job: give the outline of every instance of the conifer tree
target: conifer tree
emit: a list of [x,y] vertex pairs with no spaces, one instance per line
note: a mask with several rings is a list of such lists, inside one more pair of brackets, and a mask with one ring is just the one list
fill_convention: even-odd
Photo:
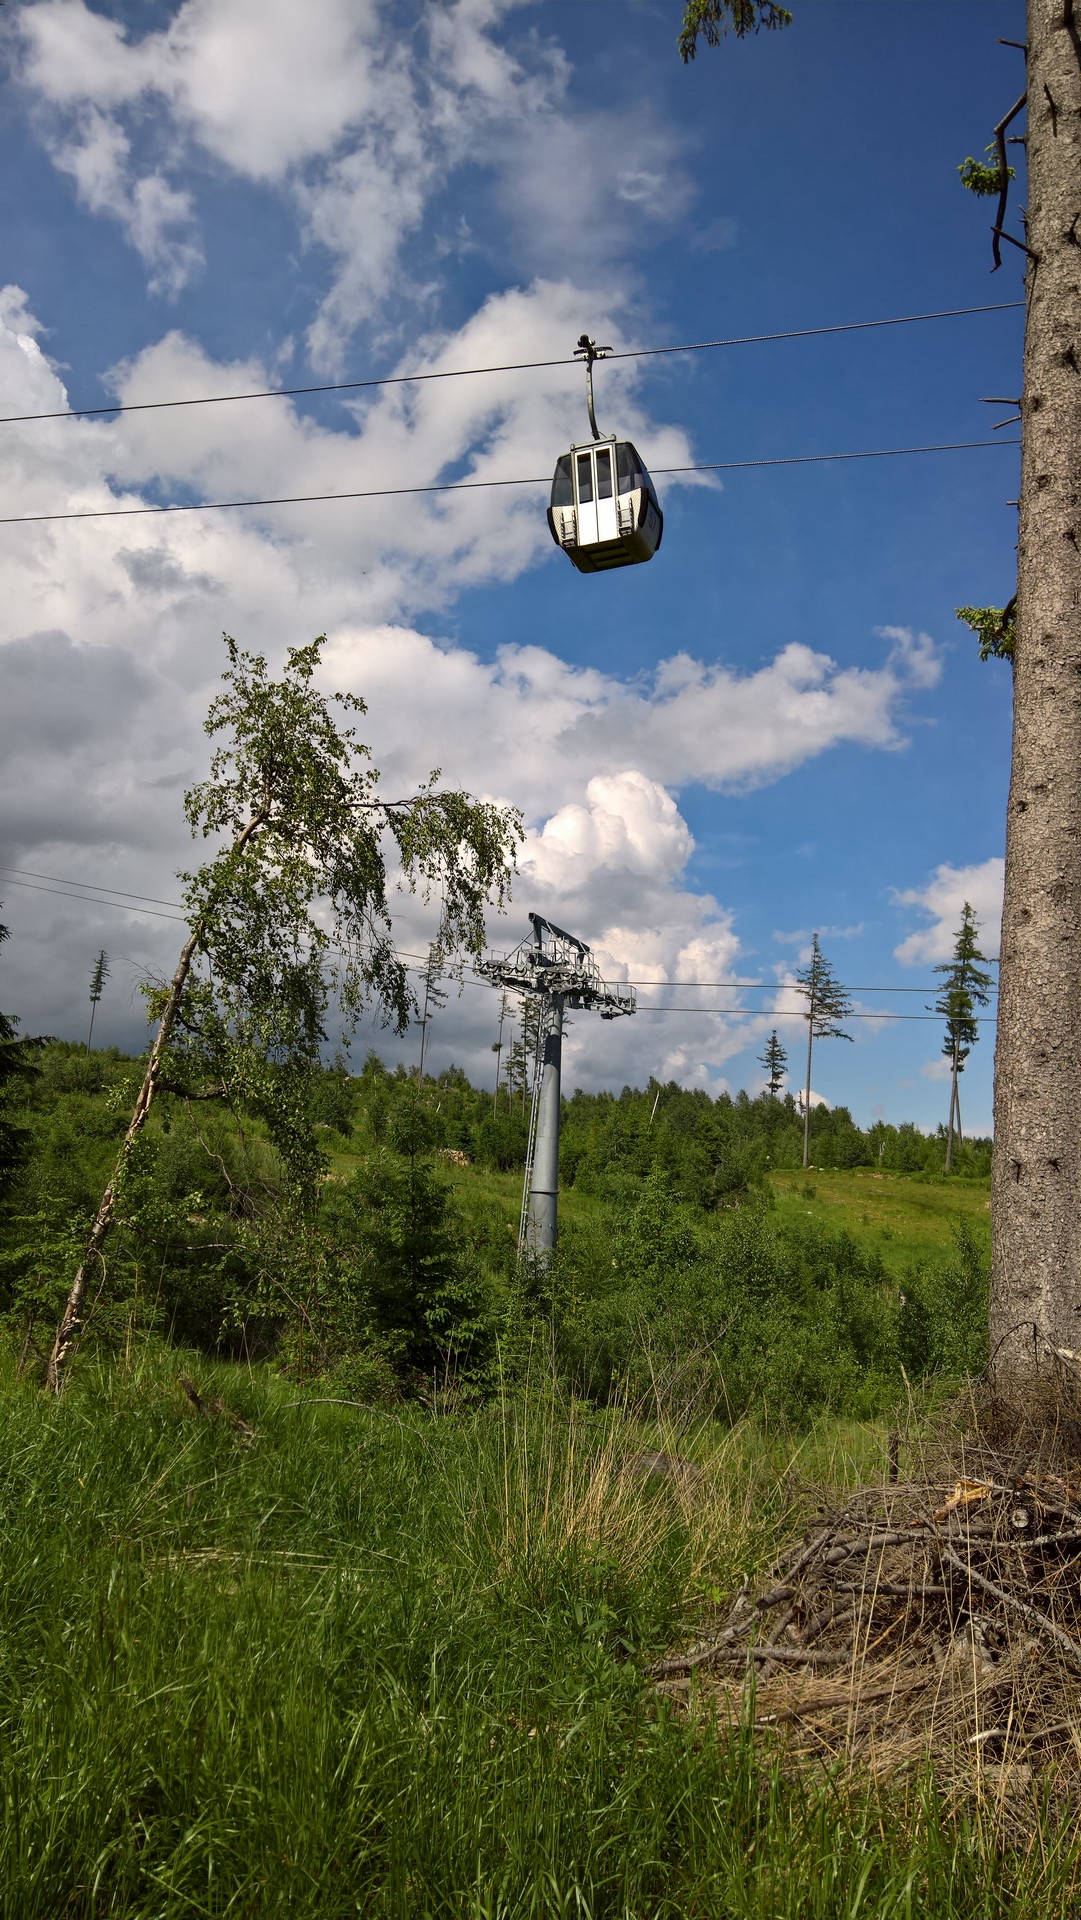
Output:
[[951,1063],[951,1092],[945,1164],[947,1172],[952,1166],[954,1143],[961,1144],[961,1127],[958,1079],[973,1046],[979,1037],[976,1007],[988,1005],[992,976],[978,965],[986,959],[977,946],[978,926],[971,904],[963,903],[961,924],[956,935],[953,960],[938,966],[933,970],[942,977],[943,984],[933,1009],[947,1021],[942,1051]]
[[417,1081],[422,1082],[424,1077],[424,1062],[430,1025],[436,1012],[447,1004],[447,993],[440,983],[446,970],[446,956],[440,940],[430,943],[424,974],[424,990],[420,1021],[421,1039]]
[[100,950],[91,975],[89,994],[91,1010],[90,1023],[86,1050],[88,1055],[91,1050],[93,1028],[96,1008],[102,997],[104,984],[109,972],[108,959],[106,950]]
[[771,1033],[762,1054],[758,1058],[758,1062],[767,1076],[767,1089],[772,1098],[776,1099],[780,1091],[787,1069],[787,1052],[780,1040],[776,1028]]
[[808,1030],[806,1081],[804,1108],[803,1167],[809,1165],[809,1127],[811,1096],[811,1071],[813,1043],[815,1039],[839,1038],[851,1041],[852,1036],[844,1032],[840,1023],[851,1011],[851,1002],[820,948],[817,931],[812,936],[811,957],[806,967],[796,973],[796,984],[806,1003],[805,1017]]

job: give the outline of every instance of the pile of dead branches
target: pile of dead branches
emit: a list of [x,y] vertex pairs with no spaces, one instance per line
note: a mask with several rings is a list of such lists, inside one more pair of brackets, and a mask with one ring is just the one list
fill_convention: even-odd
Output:
[[788,1753],[857,1761],[881,1777],[930,1760],[957,1787],[980,1783],[1010,1792],[1048,1774],[1077,1774],[1081,1747],[1081,1484],[1041,1466],[999,1456],[958,1478],[864,1488],[817,1521],[756,1594],[745,1581],[705,1641],[658,1662],[650,1671],[661,1692],[714,1705],[758,1730],[777,1729]]

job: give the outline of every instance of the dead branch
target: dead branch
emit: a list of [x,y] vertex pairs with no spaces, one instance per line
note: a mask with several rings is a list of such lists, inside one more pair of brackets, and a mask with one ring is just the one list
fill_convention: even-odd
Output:
[[1050,1635],[1067,1653],[1081,1669],[1081,1645],[1038,1609],[1010,1594],[1000,1585],[975,1569],[946,1546],[941,1549],[941,1558],[961,1572],[969,1582],[975,1584],[995,1597],[1004,1605],[1016,1612],[1040,1632]]
[[[1012,241],[1012,236],[1005,233],[1003,225],[1007,207],[1010,179],[1006,149],[1006,129],[1026,105],[1027,95],[1024,91],[1014,105],[995,127],[994,136],[998,159],[1000,179],[999,198],[992,235],[994,271],[1002,265],[999,242],[1002,237]],[[1015,245],[1022,246],[1026,252],[1030,251],[1024,243],[1014,241]]]
[[246,1444],[251,1444],[256,1437],[255,1430],[219,1398],[208,1399],[202,1395],[191,1380],[181,1375],[178,1379],[178,1385],[195,1408],[207,1421],[223,1423],[231,1427]]

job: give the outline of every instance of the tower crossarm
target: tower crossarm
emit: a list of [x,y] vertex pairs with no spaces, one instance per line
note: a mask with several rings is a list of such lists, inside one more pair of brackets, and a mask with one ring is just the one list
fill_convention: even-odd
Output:
[[563,998],[569,1010],[594,1010],[607,1020],[636,1011],[636,989],[623,983],[604,981],[587,949],[588,964],[573,964],[539,955],[535,949],[524,946],[505,958],[478,963],[476,972],[496,986],[521,993],[544,997],[557,995]]

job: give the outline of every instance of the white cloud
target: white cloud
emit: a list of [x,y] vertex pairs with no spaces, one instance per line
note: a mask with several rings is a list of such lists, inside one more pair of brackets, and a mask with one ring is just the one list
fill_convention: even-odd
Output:
[[115,219],[148,266],[152,289],[174,294],[202,260],[190,191],[176,184],[192,155],[280,193],[299,222],[301,243],[324,250],[330,261],[330,287],[316,291],[307,347],[318,369],[337,370],[350,335],[394,298],[427,294],[423,278],[410,289],[402,274],[403,251],[458,168],[469,167],[502,211],[500,253],[526,272],[604,271],[651,227],[660,236],[692,191],[673,134],[637,113],[633,154],[623,153],[625,120],[613,111],[567,106],[568,65],[561,49],[534,29],[517,35],[513,52],[499,37],[518,0],[460,0],[428,8],[412,33],[373,0],[182,0],[168,27],[139,37],[77,0],[40,0],[18,13],[11,32],[20,55],[17,73],[34,105],[45,146],[91,211]]
[[942,670],[940,653],[933,639],[924,632],[915,633],[909,627],[883,626],[876,629],[878,636],[890,643],[895,658],[913,685],[925,689],[931,689],[938,685]]
[[921,1076],[936,1082],[945,1082],[951,1078],[952,1064],[949,1058],[941,1056],[938,1058],[921,1064],[919,1071]]
[[811,943],[813,932],[817,931],[820,941],[825,940],[848,939],[860,937],[865,932],[865,924],[863,922],[850,926],[839,926],[825,925],[816,930],[808,929],[798,929],[789,932],[774,930],[772,937],[775,942],[784,945],[793,945],[801,948],[800,959],[802,963],[810,959],[812,950]]
[[894,898],[900,906],[914,907],[931,919],[932,924],[911,933],[894,949],[895,955],[904,965],[939,963],[951,959],[964,901],[970,902],[978,924],[980,949],[991,958],[997,957],[1001,921],[1004,861],[996,855],[984,861],[959,868],[941,864],[924,887],[895,891]]
[[[361,692],[370,706],[366,730],[389,792],[401,792],[439,763],[447,780],[522,808],[529,831],[511,919],[492,942],[514,944],[531,905],[583,933],[613,976],[684,984],[642,992],[643,1011],[628,1023],[577,1020],[568,1038],[568,1073],[587,1084],[656,1074],[716,1086],[724,1062],[774,1025],[800,1022],[797,997],[782,983],[770,1009],[749,1012],[732,993],[730,1014],[647,1014],[645,1003],[717,1006],[696,984],[742,977],[731,908],[687,883],[693,839],[677,798],[684,786],[749,787],[843,741],[896,748],[911,684],[903,652],[856,673],[805,647],[788,647],[749,676],[680,655],[640,680],[569,664],[552,651],[509,643],[490,660],[417,630],[412,610],[445,602],[467,581],[513,578],[545,555],[558,567],[536,491],[425,502],[378,501],[340,507],[0,526],[6,597],[0,663],[0,862],[9,867],[173,900],[175,870],[190,860],[180,795],[207,763],[201,722],[221,671],[221,627],[278,661],[285,647],[326,628],[325,685]],[[90,421],[41,421],[10,429],[1,512],[143,504],[152,480],[225,494],[422,483],[442,472],[544,471],[569,436],[564,369],[511,381],[448,382],[379,394],[342,432],[311,424],[283,399],[245,407],[243,435],[229,406]],[[102,1038],[140,1039],[130,982],[169,966],[177,934],[156,904],[137,917],[22,889],[0,876],[12,941],[5,951],[5,1001],[35,1030],[70,1031],[84,973],[102,944],[127,967],[128,995],[103,1023]],[[521,289],[488,302],[458,334],[428,343],[427,365],[483,363],[506,324],[530,344],[581,297],[571,284]],[[37,345],[38,325],[19,289],[0,290],[0,412],[49,411],[64,405],[63,385]],[[218,364],[175,333],[119,371],[118,392],[130,399],[261,385],[263,368]],[[453,1054],[474,1073],[490,1071],[491,1007],[478,986],[454,1003]],[[688,443],[640,415],[632,369],[612,370],[631,431],[666,460]],[[401,901],[401,944],[418,950],[433,929],[415,902]]]

